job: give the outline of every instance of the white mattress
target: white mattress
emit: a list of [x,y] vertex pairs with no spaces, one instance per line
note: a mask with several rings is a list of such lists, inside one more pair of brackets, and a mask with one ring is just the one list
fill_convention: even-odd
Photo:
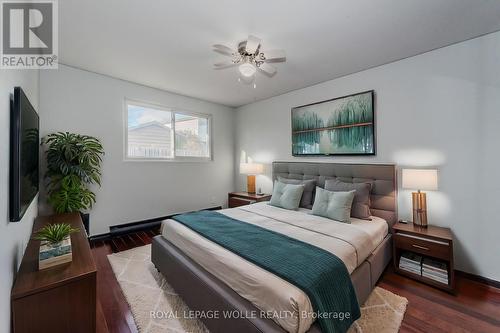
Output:
[[[357,228],[361,228],[362,230],[366,232],[370,235],[373,247],[370,252],[372,252],[381,243],[388,233],[388,225],[386,220],[376,216],[371,216],[370,219],[372,220],[366,220],[355,218],[350,218],[351,225]],[[300,208],[299,211],[308,214],[312,214],[312,210],[303,208]]]
[[[289,332],[306,332],[314,321],[313,317],[303,315],[314,312],[311,303],[307,295],[297,287],[205,238],[174,220],[165,220],[162,224],[162,235],[194,261],[226,284],[244,298],[248,300],[261,310],[271,313],[274,321]],[[268,229],[272,230],[314,245],[334,254],[342,260],[350,273],[369,256],[374,249],[382,242],[388,231],[388,226],[385,220],[374,216],[371,221],[351,219],[351,225],[312,215],[309,210],[292,211],[274,207],[264,202],[246,206],[219,211],[230,217]]]

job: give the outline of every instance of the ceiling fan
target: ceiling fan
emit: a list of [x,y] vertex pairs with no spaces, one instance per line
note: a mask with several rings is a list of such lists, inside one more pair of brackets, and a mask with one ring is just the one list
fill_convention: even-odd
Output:
[[274,76],[278,69],[269,63],[285,62],[286,59],[285,51],[280,49],[262,50],[261,39],[252,35],[250,35],[247,40],[241,41],[238,45],[237,49],[235,50],[225,45],[219,44],[213,45],[214,51],[227,56],[231,57],[231,59],[223,62],[215,63],[214,66],[215,69],[224,69],[229,67],[238,66],[240,73],[244,79],[253,79],[257,71],[258,70],[270,77]]

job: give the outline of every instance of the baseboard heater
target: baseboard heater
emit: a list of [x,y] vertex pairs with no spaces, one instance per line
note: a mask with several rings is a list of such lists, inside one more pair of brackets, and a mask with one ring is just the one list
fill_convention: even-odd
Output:
[[[109,235],[111,238],[144,230],[152,229],[156,228],[160,226],[163,220],[168,219],[177,214],[173,214],[169,215],[140,221],[127,223],[118,225],[110,226],[110,231]],[[203,210],[219,210],[223,208],[220,206],[215,206],[217,207],[211,207]]]

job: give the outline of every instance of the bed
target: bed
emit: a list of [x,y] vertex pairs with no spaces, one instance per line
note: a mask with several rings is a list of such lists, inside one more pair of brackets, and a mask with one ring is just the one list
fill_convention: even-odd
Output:
[[[264,318],[261,311],[310,311],[311,305],[308,298],[300,289],[197,234],[179,223],[170,220],[163,223],[162,234],[154,238],[152,249],[152,261],[192,310],[231,311],[247,314],[244,318],[202,318],[208,329],[214,332],[321,332],[314,319],[295,316]],[[281,162],[273,162],[273,179],[280,177],[292,179],[315,179],[321,188],[327,179],[334,178],[347,182],[372,182],[371,204],[372,221],[353,219],[350,225],[311,215],[307,210],[289,211],[262,203],[220,211],[230,217],[288,235],[332,252],[343,261],[349,271],[360,305],[366,300],[391,258],[391,227],[397,218],[395,165]]]

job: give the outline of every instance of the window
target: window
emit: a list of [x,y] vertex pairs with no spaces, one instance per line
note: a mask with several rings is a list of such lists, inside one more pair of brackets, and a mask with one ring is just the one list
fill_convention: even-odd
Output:
[[142,103],[127,101],[126,106],[126,158],[133,160],[211,160],[210,123],[211,119],[209,115],[198,114]]

